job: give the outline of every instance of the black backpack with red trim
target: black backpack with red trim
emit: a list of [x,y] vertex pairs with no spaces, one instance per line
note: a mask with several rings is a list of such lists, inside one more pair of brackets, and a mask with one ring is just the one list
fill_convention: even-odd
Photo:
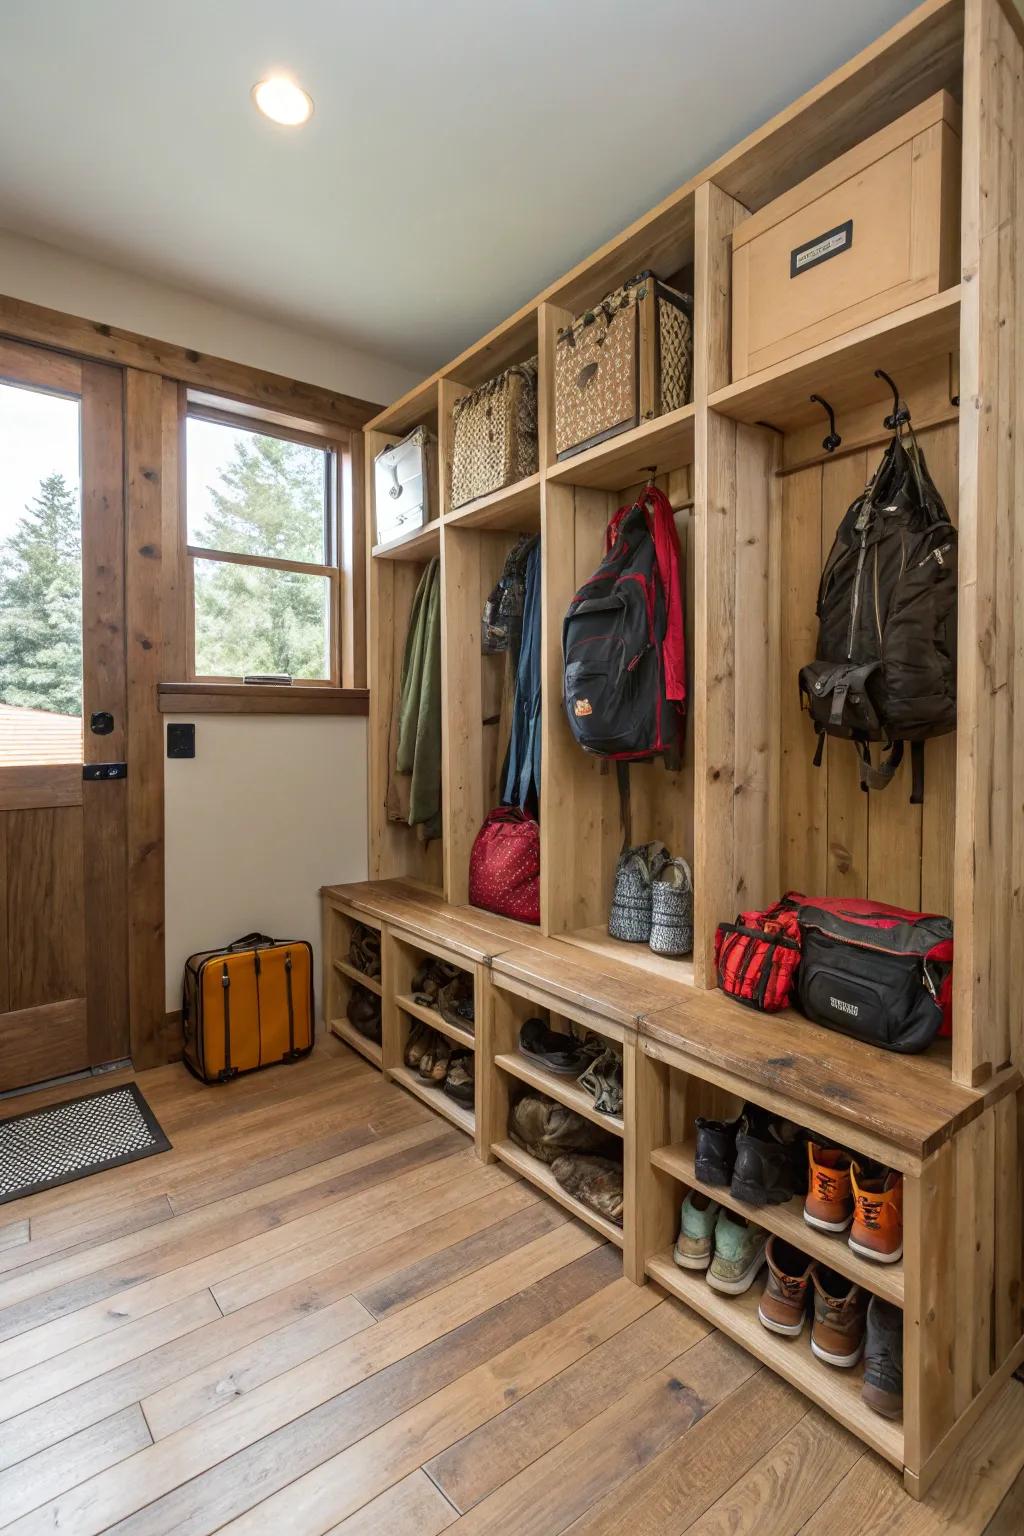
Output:
[[678,544],[671,506],[662,492],[650,486],[638,502],[619,510],[608,526],[605,557],[595,574],[582,585],[571,602],[563,625],[564,701],[569,724],[576,740],[586,751],[627,763],[663,755],[678,758],[681,749],[686,691]]

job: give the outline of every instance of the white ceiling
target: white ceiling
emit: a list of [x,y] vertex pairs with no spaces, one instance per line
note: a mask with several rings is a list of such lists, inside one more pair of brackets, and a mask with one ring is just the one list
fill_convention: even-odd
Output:
[[[911,0],[410,0],[0,0],[0,225],[426,370],[446,361],[620,228],[913,8]],[[299,131],[277,128],[255,114],[249,88],[274,66],[288,66],[316,100],[313,122]]]

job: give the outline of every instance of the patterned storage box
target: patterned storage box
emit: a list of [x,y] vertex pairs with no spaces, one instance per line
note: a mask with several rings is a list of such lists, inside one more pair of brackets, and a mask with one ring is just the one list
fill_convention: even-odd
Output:
[[693,363],[692,299],[670,288],[647,271],[632,279],[559,333],[555,349],[554,384],[555,446],[557,458],[565,458],[651,419],[683,406],[691,399]]
[[452,425],[450,505],[452,509],[500,489],[538,471],[537,408],[537,357],[512,366],[494,379],[456,401],[452,411]]

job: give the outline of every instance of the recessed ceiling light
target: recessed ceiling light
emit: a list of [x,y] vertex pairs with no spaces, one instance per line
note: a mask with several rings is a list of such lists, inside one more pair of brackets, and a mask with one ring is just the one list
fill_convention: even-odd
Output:
[[264,115],[277,123],[288,126],[298,126],[303,124],[312,116],[314,105],[311,96],[286,75],[271,75],[253,86],[252,96],[257,109]]

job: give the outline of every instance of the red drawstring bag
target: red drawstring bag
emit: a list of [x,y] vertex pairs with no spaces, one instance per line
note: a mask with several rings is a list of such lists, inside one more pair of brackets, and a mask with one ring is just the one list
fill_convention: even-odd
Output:
[[540,843],[538,822],[517,808],[500,807],[489,814],[476,838],[471,852],[469,871],[469,902],[474,906],[523,922],[540,925]]
[[744,1005],[760,1011],[775,1012],[790,1005],[801,955],[801,936],[796,914],[796,905],[804,899],[791,891],[770,909],[741,913],[734,924],[720,924],[716,930],[715,961],[718,983],[722,991]]

